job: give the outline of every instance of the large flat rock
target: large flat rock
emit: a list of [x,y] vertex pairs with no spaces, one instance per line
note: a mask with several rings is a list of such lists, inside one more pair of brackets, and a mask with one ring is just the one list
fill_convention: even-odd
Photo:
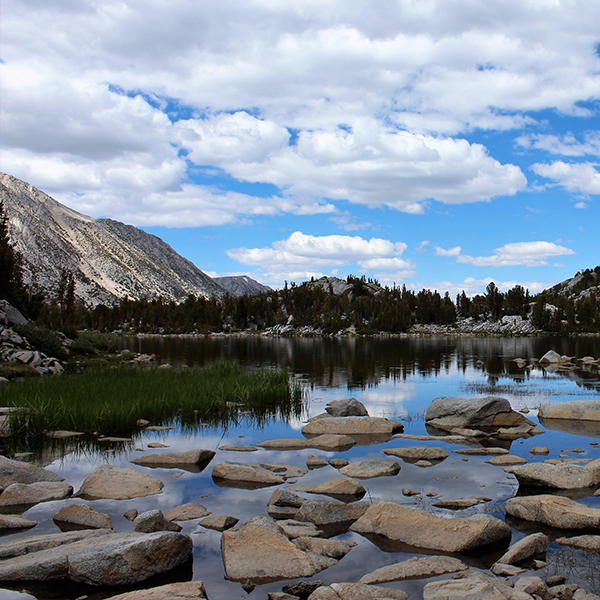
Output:
[[142,590],[136,590],[114,596],[111,596],[111,600],[206,600],[208,597],[204,585],[202,581],[191,581],[193,582],[173,583],[153,588]]
[[364,576],[360,579],[360,583],[373,584],[410,579],[420,579],[467,570],[469,567],[459,559],[445,556],[430,556],[426,557],[416,557],[397,563],[380,568]]
[[405,600],[409,597],[407,593],[403,591],[391,588],[360,583],[355,583],[346,582],[342,583],[334,583],[329,586],[322,586],[318,588],[310,595],[308,600]]
[[9,485],[0,495],[0,506],[4,507],[33,505],[38,503],[63,499],[72,495],[74,489],[70,485],[62,481],[43,481],[28,484],[16,483]]
[[75,582],[96,586],[127,585],[142,581],[154,575],[168,571],[188,560],[193,550],[193,544],[189,536],[173,532],[160,532],[151,534],[133,533],[113,533],[64,544],[51,548],[6,559],[0,563],[0,582],[46,581],[56,579],[68,579]]
[[448,553],[461,552],[511,537],[511,529],[506,523],[490,515],[480,514],[465,518],[442,518],[422,510],[389,502],[377,502],[370,505],[366,513],[351,526],[351,530],[366,536],[377,535],[412,547]]
[[327,451],[344,451],[356,445],[356,440],[348,435],[330,434],[324,434],[309,439],[301,438],[281,438],[267,441],[256,444],[256,446],[269,450],[277,450],[281,451],[311,448]]
[[328,482],[317,484],[298,485],[290,486],[290,490],[310,493],[327,495],[342,500],[353,500],[360,499],[365,495],[366,491],[364,487],[357,481],[348,477],[338,478]]
[[435,462],[439,462],[447,458],[449,455],[448,451],[440,447],[401,447],[399,448],[385,448],[381,450],[384,454],[401,458],[405,462],[413,463],[421,460],[425,460]]
[[220,485],[228,487],[240,487],[245,488],[266,487],[283,483],[289,478],[294,477],[300,477],[308,472],[306,469],[290,465],[265,463],[257,464],[242,463],[227,461],[223,461],[214,466],[212,474],[213,479]]
[[86,500],[107,499],[121,500],[148,496],[160,493],[164,485],[161,480],[136,470],[108,465],[100,465],[85,479],[76,495]]
[[0,487],[4,489],[10,485],[16,483],[28,484],[45,481],[54,482],[60,482],[65,481],[63,477],[46,469],[24,462],[13,460],[0,456]]
[[542,495],[513,497],[506,502],[506,513],[512,516],[529,521],[539,522],[552,527],[562,529],[592,529],[600,527],[600,509],[591,508],[568,498],[547,494]]
[[155,468],[167,468],[172,467],[183,468],[195,472],[201,472],[210,462],[216,453],[212,450],[204,449],[195,449],[180,453],[159,453],[151,454],[139,457],[131,461],[133,464]]
[[381,417],[358,416],[340,417],[334,417],[324,413],[309,420],[308,424],[303,428],[302,433],[306,436],[312,436],[328,434],[339,434],[353,436],[366,436],[389,435],[396,433],[402,432],[404,428],[403,424],[398,421]]
[[600,422],[600,399],[591,399],[587,400],[576,400],[564,402],[547,403],[540,406],[538,413],[539,419],[555,419],[585,421],[595,421]]
[[401,469],[400,464],[394,461],[383,461],[366,459],[353,463],[351,463],[340,469],[340,473],[348,477],[359,479],[366,479],[384,476],[394,476],[398,474]]
[[544,462],[528,463],[528,464],[505,467],[504,471],[515,475],[521,485],[565,489],[587,488],[600,484],[600,458],[584,465],[572,464],[552,464]]

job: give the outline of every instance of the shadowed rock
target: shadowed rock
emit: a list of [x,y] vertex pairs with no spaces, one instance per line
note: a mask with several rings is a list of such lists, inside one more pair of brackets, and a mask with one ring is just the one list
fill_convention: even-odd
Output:
[[337,535],[346,532],[351,524],[361,517],[366,511],[369,506],[367,502],[362,502],[347,504],[339,502],[305,500],[296,513],[294,518],[299,521],[305,521],[312,522],[328,536]]
[[319,484],[298,485],[290,486],[291,490],[310,493],[327,495],[343,501],[353,501],[362,498],[366,492],[365,488],[357,481],[347,477],[343,477],[327,482]]
[[204,449],[195,449],[180,453],[169,453],[151,454],[134,459],[131,462],[138,465],[154,468],[164,468],[175,467],[194,472],[201,472],[210,462],[215,455],[215,451]]
[[550,540],[544,533],[535,533],[523,538],[511,546],[508,550],[497,562],[498,563],[513,565],[536,555],[545,553]]
[[360,583],[334,583],[329,586],[323,586],[318,588],[309,596],[309,600],[405,600],[409,597],[407,593],[399,590],[373,585],[367,585]]
[[420,558],[415,557],[398,563],[380,568],[364,576],[360,579],[360,583],[369,584],[373,584],[410,579],[419,579],[467,570],[469,567],[457,558],[441,556],[432,556]]
[[309,472],[305,469],[291,465],[271,464],[264,463],[260,464],[250,464],[224,461],[214,466],[212,476],[216,483],[222,486],[229,487],[240,487],[249,489],[281,484],[291,477],[299,477]]
[[393,476],[397,475],[401,468],[399,463],[394,461],[363,460],[345,466],[340,469],[340,473],[348,477],[360,479],[365,479],[384,476]]

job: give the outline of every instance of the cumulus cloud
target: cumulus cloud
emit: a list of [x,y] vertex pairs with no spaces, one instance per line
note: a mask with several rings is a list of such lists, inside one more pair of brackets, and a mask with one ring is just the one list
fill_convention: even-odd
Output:
[[548,260],[556,256],[571,255],[575,254],[574,250],[549,242],[539,241],[533,242],[523,242],[509,243],[499,248],[495,249],[494,254],[490,256],[476,257],[460,254],[457,255],[457,263],[466,263],[481,267],[487,266],[498,267],[508,267],[517,266],[536,267],[548,265]]
[[532,166],[532,170],[537,174],[553,180],[570,192],[575,193],[595,195],[600,194],[600,173],[594,164],[590,163],[566,163],[562,161],[557,161],[551,164],[537,163]]
[[440,256],[453,257],[459,256],[461,253],[461,247],[457,246],[446,250],[436,245],[435,250],[436,255]]
[[551,154],[556,154],[566,156],[600,155],[600,134],[597,131],[585,133],[585,141],[581,142],[571,133],[561,136],[545,134],[528,134],[519,137],[515,140],[518,146],[527,149],[532,149],[543,150]]

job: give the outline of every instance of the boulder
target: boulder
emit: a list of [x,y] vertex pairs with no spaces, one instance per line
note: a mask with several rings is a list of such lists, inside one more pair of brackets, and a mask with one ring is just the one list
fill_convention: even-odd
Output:
[[384,454],[398,457],[402,459],[406,462],[413,463],[420,460],[435,461],[441,462],[448,457],[449,453],[444,449],[440,447],[412,447],[410,448],[386,448],[382,450]]
[[486,428],[517,427],[525,422],[534,428],[535,424],[527,419],[520,413],[512,409],[508,399],[496,396],[488,396],[481,398],[469,398],[439,397],[433,400],[426,413],[426,424],[440,430],[450,431],[455,428]]
[[48,501],[59,500],[66,498],[72,495],[74,489],[69,484],[59,481],[43,481],[29,484],[16,483],[9,485],[0,495],[0,506],[4,507],[11,506],[26,506]]
[[303,428],[302,432],[306,437],[328,434],[337,434],[353,436],[366,436],[387,435],[402,432],[404,428],[403,424],[397,421],[381,417],[355,416],[357,417],[333,417],[327,414],[324,414],[310,419],[307,425]]
[[336,564],[338,560],[311,552],[304,551],[286,537],[275,521],[266,517],[256,517],[248,522],[223,532],[221,542],[221,549],[227,579],[244,582],[248,580],[256,584],[279,580],[311,576],[323,569]]
[[158,509],[153,509],[140,514],[133,520],[133,532],[150,533],[162,531],[180,531],[183,527],[166,519],[162,512]]
[[372,585],[367,585],[360,583],[334,583],[329,586],[323,586],[318,588],[309,596],[309,600],[405,600],[409,597],[407,593],[396,589]]
[[340,473],[348,477],[359,479],[366,479],[384,476],[396,476],[401,469],[399,462],[391,461],[368,460],[368,459],[346,465],[340,469]]
[[24,462],[13,460],[0,456],[0,487],[5,488],[14,483],[19,483],[28,484],[45,481],[50,482],[61,482],[65,479],[57,474],[43,468]]
[[305,501],[305,499],[287,490],[281,488],[274,491],[268,502],[267,511],[270,516],[276,519],[294,519],[299,509]]
[[600,527],[600,509],[591,508],[565,497],[547,494],[532,496],[519,496],[509,499],[506,503],[506,513],[512,516],[529,521],[539,522],[552,527],[562,529],[591,529]]
[[349,399],[335,400],[328,403],[325,409],[328,414],[334,417],[366,416],[368,416],[368,412],[364,405],[354,398],[347,398]]
[[100,465],[85,479],[77,493],[76,496],[87,500],[108,499],[121,500],[148,496],[160,493],[164,485],[160,480],[136,470],[108,465]]
[[351,530],[366,536],[377,535],[412,547],[446,553],[462,552],[511,537],[511,529],[506,523],[490,515],[480,514],[465,518],[443,518],[419,509],[400,505],[392,502],[376,502],[371,504],[365,514],[350,527]]
[[214,466],[212,474],[213,479],[220,485],[224,485],[228,487],[244,487],[242,488],[265,487],[284,483],[288,478],[295,477],[299,477],[309,472],[305,469],[289,465],[271,464],[250,464],[224,461]]
[[305,500],[296,513],[294,518],[299,521],[307,521],[313,523],[327,535],[339,534],[348,530],[349,527],[367,511],[369,504],[365,502],[361,502],[348,504],[340,502]]
[[287,489],[315,494],[321,494],[330,496],[337,499],[351,501],[361,499],[366,493],[365,488],[357,481],[347,477],[343,477],[327,482],[318,484],[298,485],[291,486]]
[[588,400],[576,400],[564,402],[547,403],[540,406],[538,413],[539,419],[554,419],[584,421],[600,421],[600,399],[590,399]]
[[515,475],[521,485],[544,487],[560,489],[568,489],[587,488],[600,484],[600,458],[583,465],[567,463],[555,464],[536,462],[504,468],[504,471]]
[[33,536],[26,537],[0,544],[0,559],[6,559],[50,549],[66,544],[113,533],[111,529],[98,529],[96,530],[80,530],[61,533],[56,533]]
[[551,351],[546,352],[539,361],[542,364],[559,364],[565,362],[562,357],[558,353],[553,350],[549,350]]
[[214,451],[205,449],[195,449],[180,453],[169,453],[151,454],[139,457],[130,462],[142,466],[157,468],[165,468],[174,467],[181,468],[195,472],[201,472],[208,464],[216,454]]
[[169,521],[183,521],[201,518],[205,517],[211,514],[204,506],[198,503],[191,502],[176,507],[168,511],[164,516]]
[[144,590],[137,590],[116,595],[117,596],[111,596],[111,600],[207,600],[206,590],[202,581],[190,581],[192,582],[173,583],[157,587]]
[[380,568],[362,577],[359,581],[365,584],[375,584],[408,579],[420,579],[463,571],[469,569],[467,565],[457,558],[441,556],[430,556],[421,558],[416,557],[397,563]]
[[511,546],[503,556],[496,561],[499,563],[513,565],[538,554],[545,553],[550,540],[544,533],[534,533],[523,538]]
[[235,526],[239,521],[237,517],[222,515],[224,516],[207,517],[201,520],[198,524],[203,527],[209,529],[219,531],[224,531],[229,529]]
[[69,579],[73,582],[96,586],[130,585],[167,571],[187,561],[193,551],[193,544],[189,536],[174,532],[159,532],[150,534],[134,533],[113,533],[73,542],[4,560],[0,564],[0,581],[8,582],[19,581],[46,581],[54,579]]
[[344,451],[356,445],[356,441],[351,436],[335,434],[324,434],[310,439],[298,438],[280,438],[259,443],[255,445],[264,449],[281,451],[313,448],[328,451]]
[[93,529],[112,529],[112,525],[111,520],[108,514],[102,513],[94,510],[87,505],[79,504],[75,504],[61,508],[54,516],[53,519],[61,529],[66,530],[60,525],[65,524],[78,528]]

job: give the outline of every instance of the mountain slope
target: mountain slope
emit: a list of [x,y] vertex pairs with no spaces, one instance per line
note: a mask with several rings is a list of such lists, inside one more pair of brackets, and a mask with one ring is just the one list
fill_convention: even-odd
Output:
[[110,303],[126,295],[132,298],[161,296],[168,300],[182,300],[190,294],[206,297],[222,297],[226,292],[222,287],[159,238],[134,227],[109,219],[95,219],[81,214],[63,205],[29,184],[7,174],[0,173],[0,196],[8,216],[10,237],[22,257],[24,282],[52,296],[55,291],[62,267],[73,273],[76,283],[76,296],[87,304]]
[[224,287],[231,295],[236,297],[257,295],[259,293],[272,291],[271,288],[247,276],[227,276],[225,277],[215,277],[214,281]]

